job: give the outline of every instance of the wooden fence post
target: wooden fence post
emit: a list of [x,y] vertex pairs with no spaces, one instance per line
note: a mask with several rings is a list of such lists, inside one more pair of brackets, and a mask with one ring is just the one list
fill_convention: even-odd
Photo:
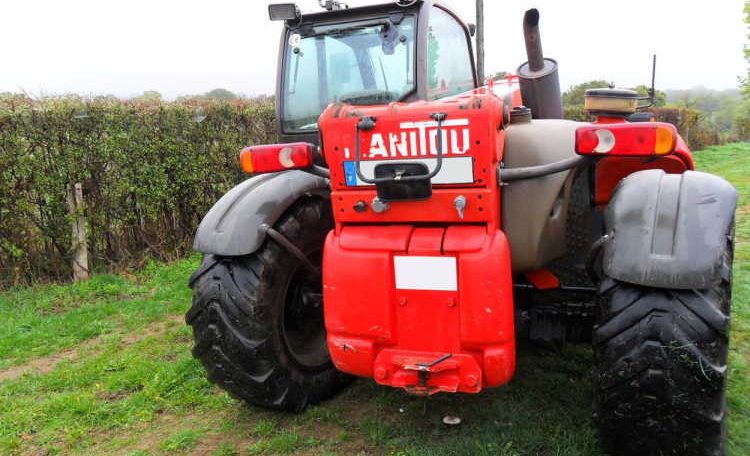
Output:
[[76,183],[68,188],[67,200],[69,213],[71,217],[71,244],[72,260],[73,280],[77,282],[88,279],[89,275],[88,250],[86,232],[86,219],[84,213],[84,205],[82,187],[82,183]]

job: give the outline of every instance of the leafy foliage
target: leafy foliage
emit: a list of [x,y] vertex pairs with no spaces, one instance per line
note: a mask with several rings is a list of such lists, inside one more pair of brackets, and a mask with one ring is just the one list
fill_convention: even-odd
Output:
[[608,87],[614,83],[603,80],[592,80],[572,86],[566,91],[562,95],[564,105],[569,106],[584,106],[584,97],[586,90],[591,89]]
[[211,100],[224,100],[226,101],[235,100],[239,97],[232,92],[226,89],[220,88],[211,90],[204,95],[205,98]]
[[509,73],[505,71],[497,71],[493,73],[492,73],[490,77],[492,79],[496,81],[499,80],[505,79],[508,75]]
[[149,90],[144,92],[139,96],[134,99],[135,100],[143,102],[158,102],[162,100],[162,94],[157,91]]
[[[654,107],[662,107],[666,104],[667,96],[666,92],[655,90],[654,97]],[[650,87],[642,84],[630,89],[636,91],[640,95],[645,97],[648,96]]]
[[[746,25],[750,25],[750,1],[746,1],[744,5],[743,14],[744,12],[744,21]],[[741,81],[746,96],[750,95],[750,70],[748,70],[747,77]],[[744,54],[746,61],[750,63],[750,47],[745,43],[744,50]],[[750,38],[750,34],[746,37]]]
[[237,163],[237,151],[248,144],[273,142],[275,138],[275,112],[272,104],[253,100],[161,102],[153,99],[125,102],[109,99],[50,98],[38,101],[16,96],[0,98],[0,259],[0,285],[24,283],[40,278],[59,279],[69,277],[70,218],[66,204],[66,194],[71,184],[83,183],[88,223],[90,257],[97,269],[126,266],[139,262],[147,256],[169,259],[185,254],[198,221],[219,197],[243,178]]

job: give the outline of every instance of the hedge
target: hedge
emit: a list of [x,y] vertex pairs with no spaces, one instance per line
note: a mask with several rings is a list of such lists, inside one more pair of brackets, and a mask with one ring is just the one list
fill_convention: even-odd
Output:
[[218,198],[244,177],[238,167],[238,151],[245,145],[275,141],[275,116],[272,102],[268,100],[243,100],[228,102],[126,102],[111,98],[85,99],[66,97],[36,101],[21,97],[0,97],[0,287],[24,284],[40,279],[49,280],[68,279],[71,274],[71,221],[77,214],[69,210],[66,199],[72,185],[79,182],[83,185],[90,264],[96,270],[128,267],[152,256],[161,259],[171,259],[189,252],[191,238],[199,220]]
[[[24,284],[40,280],[64,280],[71,277],[71,221],[80,214],[69,209],[66,200],[74,184],[82,183],[85,204],[81,210],[86,218],[90,267],[95,270],[121,269],[135,265],[150,257],[167,260],[189,253],[192,236],[201,218],[216,200],[244,177],[238,168],[237,153],[245,145],[273,142],[275,138],[275,111],[271,100],[202,101],[192,100],[169,102],[124,101],[112,98],[87,99],[67,97],[32,100],[25,97],[0,96],[0,287]],[[692,110],[659,108],[655,110],[659,119],[675,123],[693,148],[699,148],[718,140],[701,122],[701,116]],[[580,107],[567,107],[565,117],[584,120],[586,115]]]

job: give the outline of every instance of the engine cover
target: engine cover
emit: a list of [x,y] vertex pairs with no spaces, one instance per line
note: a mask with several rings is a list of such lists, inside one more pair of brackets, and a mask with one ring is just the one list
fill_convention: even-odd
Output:
[[328,346],[333,362],[338,369],[356,375],[374,378],[378,383],[403,388],[418,394],[431,394],[439,391],[477,393],[483,388],[500,385],[510,380],[515,368],[515,348],[513,310],[513,294],[508,243],[503,232],[483,225],[450,225],[446,227],[427,227],[408,224],[386,225],[350,225],[330,233],[325,244],[323,266],[325,320]]

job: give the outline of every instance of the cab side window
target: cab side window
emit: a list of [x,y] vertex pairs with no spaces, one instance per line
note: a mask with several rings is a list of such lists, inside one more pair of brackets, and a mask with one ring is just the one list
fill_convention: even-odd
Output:
[[439,7],[433,7],[430,11],[430,21],[428,29],[427,55],[428,59],[427,99],[432,100],[453,95],[470,90],[474,88],[474,79],[470,56],[470,50],[465,31],[459,22],[452,16]]

